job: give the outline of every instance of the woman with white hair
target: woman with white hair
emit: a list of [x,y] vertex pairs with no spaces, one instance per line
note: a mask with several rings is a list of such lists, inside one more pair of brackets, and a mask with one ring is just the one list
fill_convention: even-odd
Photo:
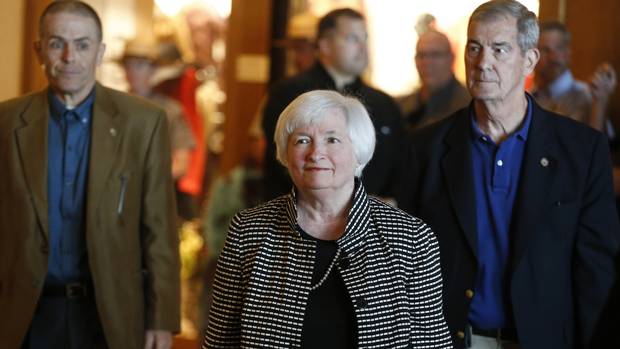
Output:
[[294,184],[291,193],[237,214],[231,223],[226,242],[218,262],[214,285],[214,298],[203,348],[232,347],[268,347],[341,348],[364,347],[389,348],[451,348],[451,341],[442,311],[442,288],[438,244],[432,232],[422,221],[367,195],[359,178],[372,155],[375,143],[375,131],[367,111],[358,100],[333,91],[317,90],[300,95],[280,114],[275,133],[278,160],[287,168]]

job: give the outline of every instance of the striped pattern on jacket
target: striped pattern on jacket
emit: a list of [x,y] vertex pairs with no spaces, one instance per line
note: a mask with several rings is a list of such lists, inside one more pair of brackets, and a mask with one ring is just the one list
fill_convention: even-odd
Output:
[[[422,221],[366,195],[363,185],[356,183],[356,189],[345,232],[337,242],[348,262],[336,264],[354,305],[360,348],[451,348],[451,341],[442,310],[442,285],[438,244],[432,231]],[[314,241],[302,238],[299,232],[294,193],[275,199],[257,207],[240,212],[232,220],[224,248],[219,258],[214,283],[214,298],[203,348],[279,348],[300,347],[304,314],[311,285],[316,245]]]

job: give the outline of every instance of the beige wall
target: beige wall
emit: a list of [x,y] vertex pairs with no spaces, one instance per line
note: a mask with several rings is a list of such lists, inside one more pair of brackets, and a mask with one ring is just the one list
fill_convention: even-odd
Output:
[[0,41],[0,52],[2,52],[2,58],[0,64],[0,75],[2,83],[0,83],[0,101],[20,95],[23,44],[24,12],[25,0],[11,0],[9,1],[0,1]]

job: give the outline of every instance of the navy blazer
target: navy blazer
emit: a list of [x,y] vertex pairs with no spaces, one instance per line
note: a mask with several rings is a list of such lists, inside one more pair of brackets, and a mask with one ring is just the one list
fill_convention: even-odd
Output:
[[[568,118],[543,110],[533,101],[532,118],[523,160],[519,185],[511,223],[509,264],[506,276],[506,296],[514,325],[522,348],[582,348],[587,346],[615,278],[614,258],[619,244],[619,227],[614,198],[609,150],[606,139],[601,133]],[[444,276],[444,309],[455,347],[460,348],[464,346],[463,336],[477,270],[477,248],[476,207],[472,173],[470,111],[466,107],[446,119],[419,131],[413,135],[408,181],[404,184],[398,206],[428,223],[437,236],[440,245],[442,272]]]

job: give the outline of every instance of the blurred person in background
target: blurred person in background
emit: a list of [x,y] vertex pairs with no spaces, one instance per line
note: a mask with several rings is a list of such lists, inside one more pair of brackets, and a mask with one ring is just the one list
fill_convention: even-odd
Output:
[[198,217],[202,200],[203,188],[205,177],[207,156],[206,147],[206,137],[205,120],[198,108],[197,91],[203,82],[198,78],[198,69],[194,66],[183,61],[182,56],[175,42],[171,39],[165,39],[158,42],[158,57],[159,67],[152,77],[155,91],[176,101],[181,105],[184,117],[191,130],[195,144],[190,154],[189,162],[186,174],[177,180],[177,199],[179,215],[186,221],[191,221]]
[[606,127],[610,126],[606,117],[606,113],[609,100],[615,89],[617,83],[616,72],[610,64],[604,63],[598,66],[589,82],[578,81],[574,78],[570,69],[571,55],[571,35],[567,28],[561,23],[552,21],[541,23],[538,47],[540,54],[540,60],[536,67],[534,78],[535,83],[533,94],[539,104],[549,110],[569,117],[610,135]]
[[399,103],[403,112],[408,129],[413,130],[437,121],[468,105],[471,100],[468,90],[455,78],[453,70],[454,56],[449,39],[446,35],[438,31],[431,29],[419,35],[416,47],[415,64],[420,78],[421,86],[411,94],[399,99]]
[[312,90],[321,89],[335,90],[358,97],[368,109],[377,133],[377,144],[374,158],[370,162],[362,179],[366,188],[370,194],[383,198],[392,202],[398,189],[396,184],[401,172],[401,151],[406,141],[400,110],[392,98],[385,93],[371,87],[362,81],[361,75],[368,65],[368,56],[366,23],[364,17],[357,11],[347,8],[332,10],[319,20],[317,32],[317,46],[318,60],[313,67],[292,77],[279,82],[269,89],[267,101],[263,109],[262,127],[266,140],[264,163],[264,186],[263,191],[265,200],[273,198],[286,193],[290,190],[291,182],[284,167],[277,161],[274,140],[274,132],[279,115],[290,102],[302,93]]
[[184,118],[181,105],[176,101],[154,90],[151,79],[157,68],[157,48],[155,42],[144,39],[134,39],[126,42],[121,62],[126,75],[130,93],[143,97],[163,108],[166,112],[170,141],[172,161],[172,176],[175,181],[186,173],[189,165],[190,153],[195,145],[193,135]]

